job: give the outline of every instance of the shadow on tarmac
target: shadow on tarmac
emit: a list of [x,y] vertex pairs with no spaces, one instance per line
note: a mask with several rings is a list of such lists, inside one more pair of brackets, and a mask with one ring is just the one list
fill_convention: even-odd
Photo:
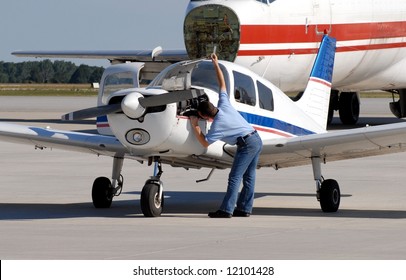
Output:
[[[132,200],[125,200],[113,201],[112,207],[108,209],[98,209],[94,208],[91,202],[66,204],[14,203],[0,203],[0,220],[32,220],[55,219],[86,217],[115,218],[144,218],[141,211],[139,198]],[[164,212],[160,218],[170,217],[187,218],[207,218],[207,212],[216,210],[223,197],[223,193],[213,192],[165,192],[165,201]],[[253,216],[304,217],[352,218],[371,219],[406,219],[406,211],[396,210],[371,210],[341,209],[335,213],[323,213],[316,203],[314,208],[253,207]],[[256,199],[265,196],[314,197],[314,194],[291,193],[256,193]],[[133,192],[129,194],[139,195],[139,192]],[[341,197],[347,197],[351,195],[344,195]],[[196,214],[200,216],[193,216]]]

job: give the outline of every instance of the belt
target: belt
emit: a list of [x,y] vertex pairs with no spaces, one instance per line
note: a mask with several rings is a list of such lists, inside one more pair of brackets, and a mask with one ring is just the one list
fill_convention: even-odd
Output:
[[254,131],[242,137],[243,140],[244,138],[244,140],[253,135],[257,133],[257,132],[255,129]]

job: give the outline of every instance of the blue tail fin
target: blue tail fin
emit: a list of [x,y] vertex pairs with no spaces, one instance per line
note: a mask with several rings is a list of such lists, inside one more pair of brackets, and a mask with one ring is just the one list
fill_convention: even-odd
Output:
[[321,128],[325,129],[327,125],[331,87],[333,72],[335,54],[336,44],[336,40],[326,35],[324,35],[309,78],[308,83],[303,95],[297,103],[297,105],[309,115]]
[[333,70],[335,55],[336,43],[336,39],[328,36],[329,35],[324,35],[314,64],[311,73],[310,77],[318,78],[327,82],[331,83],[332,81]]

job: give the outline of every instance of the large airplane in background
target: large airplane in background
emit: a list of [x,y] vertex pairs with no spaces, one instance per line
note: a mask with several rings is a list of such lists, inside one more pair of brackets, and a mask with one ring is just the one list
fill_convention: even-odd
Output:
[[[145,182],[140,198],[142,213],[148,217],[160,216],[164,206],[164,193],[161,179],[163,164],[186,169],[195,168],[225,169],[231,167],[237,147],[219,141],[205,148],[196,140],[188,117],[196,112],[197,105],[203,100],[209,100],[215,104],[218,100],[218,86],[215,72],[211,61],[199,59],[175,63],[167,67],[146,87],[139,87],[139,79],[144,63],[137,62],[113,65],[107,68],[102,77],[97,106],[69,113],[62,117],[66,120],[77,120],[96,117],[105,119],[105,124],[99,126],[99,134],[54,130],[47,128],[32,127],[0,122],[0,140],[31,145],[41,148],[56,148],[113,157],[112,177],[96,177],[91,190],[94,207],[107,208],[111,206],[113,198],[121,193],[123,186],[122,170],[124,159],[132,159],[142,163],[155,164],[154,175]],[[308,164],[312,166],[318,200],[323,212],[337,212],[340,202],[340,187],[335,179],[324,179],[321,169],[322,164],[333,161],[406,151],[406,123],[402,123],[330,132],[326,131],[332,82],[336,43],[334,38],[324,35],[303,93],[298,101],[293,101],[282,91],[268,80],[241,66],[224,60],[219,62],[224,75],[231,103],[258,132],[263,141],[263,147],[257,168],[273,167],[277,169]],[[207,133],[211,123],[201,120],[199,124],[203,132]]]
[[220,59],[234,62],[248,68],[273,83],[286,92],[302,93],[307,83],[307,76],[303,73],[309,73],[320,41],[320,34],[326,32],[337,39],[337,54],[331,98],[329,120],[331,120],[334,110],[338,110],[342,122],[346,124],[355,124],[358,120],[360,109],[359,92],[367,90],[385,90],[393,93],[394,101],[390,103],[390,109],[397,118],[406,117],[406,17],[406,1],[402,0],[216,0],[191,0],[187,7],[184,23],[184,32],[185,50],[162,50],[159,46],[151,51],[24,51],[13,52],[16,56],[86,58],[106,58],[113,62],[139,61],[146,63],[140,73],[140,79],[150,80],[170,63],[188,59],[207,57],[216,48]]

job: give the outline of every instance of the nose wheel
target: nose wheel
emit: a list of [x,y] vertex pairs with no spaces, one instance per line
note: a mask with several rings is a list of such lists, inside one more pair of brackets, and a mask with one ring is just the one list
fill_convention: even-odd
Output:
[[141,195],[141,199],[140,201],[142,213],[143,213],[145,217],[157,217],[161,215],[163,208],[164,202],[164,198],[162,192],[162,186],[161,182],[156,181],[152,179],[147,181],[142,190]]
[[152,160],[156,161],[155,162],[154,176],[147,180],[142,190],[141,195],[140,201],[142,213],[143,213],[145,217],[156,217],[160,216],[163,210],[164,202],[163,187],[163,183],[159,180],[163,172],[161,163],[158,156],[154,158],[151,158],[149,164],[152,164]]

